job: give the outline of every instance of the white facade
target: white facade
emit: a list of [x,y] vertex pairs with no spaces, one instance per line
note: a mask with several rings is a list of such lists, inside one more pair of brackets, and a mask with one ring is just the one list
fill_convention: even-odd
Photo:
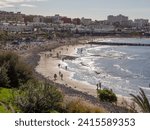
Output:
[[33,22],[39,23],[44,21],[43,18],[44,17],[38,16],[33,18]]
[[32,28],[29,26],[24,25],[26,24],[22,24],[12,25],[8,23],[5,23],[0,25],[0,30],[4,31],[15,32],[19,32],[32,31]]
[[126,16],[124,16],[120,14],[121,15],[116,16],[110,15],[108,16],[107,21],[111,24],[115,23],[116,22],[122,23],[123,22],[128,22],[128,17]]
[[148,25],[149,24],[149,20],[147,19],[135,19],[134,22],[136,27],[141,28]]
[[56,14],[56,15],[51,17],[53,23],[62,23],[61,18],[62,17],[58,14]]
[[82,17],[81,22],[83,25],[88,25],[92,23],[92,19],[83,18]]

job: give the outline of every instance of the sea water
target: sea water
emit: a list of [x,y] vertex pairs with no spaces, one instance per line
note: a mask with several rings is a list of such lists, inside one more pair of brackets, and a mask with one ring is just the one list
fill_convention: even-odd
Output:
[[[107,88],[111,89],[117,94],[129,97],[129,94],[138,94],[140,87],[144,90],[150,100],[150,85],[149,87],[150,81],[150,47],[138,46],[114,46],[88,45],[84,45],[86,46],[82,48],[78,48],[76,52],[77,59],[72,61],[69,60],[65,61],[68,65],[68,70],[72,72],[73,74],[72,78],[81,81],[83,81],[96,86],[97,83],[101,82],[103,88]],[[105,38],[97,39],[97,41],[108,42],[129,43],[143,43],[150,44],[150,39],[146,38]]]

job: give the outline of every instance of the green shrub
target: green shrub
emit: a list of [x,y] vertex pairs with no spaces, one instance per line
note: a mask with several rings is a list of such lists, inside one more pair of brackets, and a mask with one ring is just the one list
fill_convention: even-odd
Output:
[[13,93],[14,90],[6,88],[0,88],[0,113],[8,113],[18,111],[15,109],[15,105],[14,107],[13,103],[14,100]]
[[8,71],[4,65],[1,67],[0,68],[0,84],[1,86],[9,88],[10,86],[10,81],[7,74]]
[[3,52],[5,53],[0,53],[0,67],[2,71],[0,72],[4,77],[0,81],[3,84],[0,84],[1,86],[5,87],[9,88],[7,87],[17,88],[28,81],[32,79],[33,79],[33,75],[31,69],[26,63],[22,61],[20,57],[16,54],[11,52]]
[[60,107],[61,109],[61,104],[63,100],[63,97],[60,91],[58,91],[55,87],[48,85],[50,84],[46,84],[38,83],[29,82],[25,85],[23,85],[22,90],[19,90],[18,95],[16,97],[16,103],[20,110],[25,113],[46,113],[50,112],[54,110],[59,111]]
[[117,95],[116,97],[115,92],[114,94],[111,90],[107,89],[102,89],[104,90],[97,90],[98,96],[100,100],[101,101],[105,102],[109,102],[114,103],[112,102],[117,102]]
[[13,101],[13,90],[12,89],[2,88],[0,86],[0,101],[8,103],[12,101]]

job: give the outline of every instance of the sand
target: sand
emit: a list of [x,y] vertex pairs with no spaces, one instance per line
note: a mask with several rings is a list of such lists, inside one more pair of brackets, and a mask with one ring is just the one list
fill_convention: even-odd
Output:
[[[51,52],[46,52],[40,53],[40,60],[38,64],[39,64],[35,69],[36,71],[48,79],[52,80],[56,82],[57,83],[63,84],[74,89],[81,91],[94,96],[96,97],[97,96],[96,89],[96,85],[91,85],[85,82],[79,81],[76,80],[71,78],[73,74],[73,73],[68,70],[65,69],[66,66],[63,61],[59,58],[57,58],[57,53],[59,53],[61,55],[65,55],[69,56],[76,57],[75,53],[77,48],[81,48],[85,45],[74,45],[76,46],[70,45],[69,47],[67,46],[59,47]],[[63,75],[63,79],[61,79],[61,77],[59,75],[60,71]],[[55,81],[54,79],[54,74],[57,74],[57,78]],[[52,56],[51,57],[48,55],[52,54]],[[60,64],[60,67],[57,65]]]

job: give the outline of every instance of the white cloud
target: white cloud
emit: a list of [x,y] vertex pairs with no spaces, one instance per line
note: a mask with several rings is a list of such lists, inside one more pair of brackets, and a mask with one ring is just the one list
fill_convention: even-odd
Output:
[[24,7],[35,8],[36,6],[35,5],[27,4],[21,4],[20,6]]
[[34,5],[28,3],[33,2],[43,2],[47,0],[1,0],[0,3],[0,8],[14,7],[15,7],[16,4],[19,4],[20,6],[27,7],[37,7]]

